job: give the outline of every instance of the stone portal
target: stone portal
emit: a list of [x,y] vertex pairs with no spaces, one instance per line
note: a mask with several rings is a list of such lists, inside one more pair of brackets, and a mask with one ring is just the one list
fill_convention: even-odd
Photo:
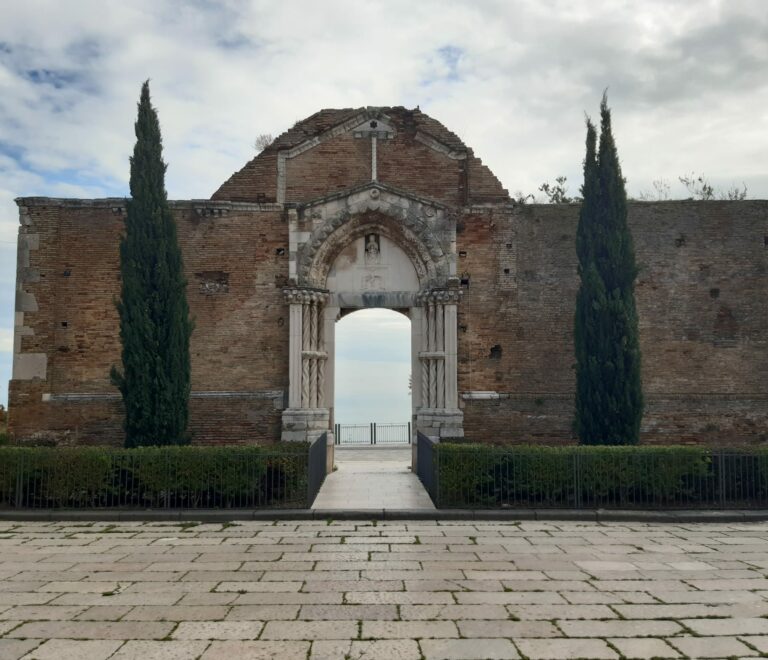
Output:
[[344,311],[375,307],[397,310],[407,314],[412,321],[412,428],[434,438],[463,436],[462,414],[459,409],[457,378],[457,308],[461,295],[455,265],[455,219],[436,203],[423,201],[374,182],[350,194],[318,200],[289,214],[291,286],[284,290],[290,309],[290,372],[289,405],[283,414],[283,440],[312,440],[333,428],[333,367],[335,322]]

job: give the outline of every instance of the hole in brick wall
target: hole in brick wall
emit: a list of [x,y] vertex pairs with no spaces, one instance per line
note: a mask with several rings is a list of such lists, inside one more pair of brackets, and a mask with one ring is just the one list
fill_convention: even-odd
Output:
[[467,252],[465,251],[459,251],[459,256],[460,258],[464,258],[467,256]]
[[66,321],[62,321],[61,323],[61,327],[65,327],[64,328],[68,327],[68,322]]
[[686,243],[686,238],[684,234],[680,234],[675,240],[675,246],[679,248],[680,247],[684,246]]
[[377,128],[378,124],[377,121],[373,120],[369,123],[370,128],[374,129]]
[[710,288],[709,293],[710,297],[714,299],[718,298],[720,294],[720,289],[718,288]]
[[510,274],[510,268],[504,268],[503,270],[504,274]]
[[278,318],[277,323],[279,327],[282,327],[284,324],[284,319],[281,317],[282,318]]
[[468,287],[469,287],[470,283],[470,279],[468,275],[464,276],[463,274],[460,280],[460,282],[461,286]]
[[507,243],[506,246],[507,249],[512,249],[512,247],[513,247],[511,243]]
[[63,272],[63,276],[65,277],[69,277],[71,274],[71,270],[69,269],[65,269]]
[[466,332],[468,328],[468,326],[463,324],[458,326],[460,331],[462,332]]
[[501,359],[502,353],[502,349],[500,345],[495,345],[491,347],[489,354],[490,359],[497,359],[495,360]]
[[259,203],[265,203],[266,201],[266,197],[265,193],[257,193],[256,196],[256,202]]
[[284,256],[286,252],[285,250],[286,249],[281,247],[276,249],[276,255],[279,256]]
[[211,295],[228,292],[229,288],[229,273],[222,271],[202,271],[194,274],[198,278],[200,294]]

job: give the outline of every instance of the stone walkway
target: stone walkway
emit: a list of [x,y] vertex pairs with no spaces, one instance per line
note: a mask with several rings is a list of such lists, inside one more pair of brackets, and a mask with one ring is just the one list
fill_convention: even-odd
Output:
[[313,505],[313,509],[330,510],[382,510],[435,509],[432,501],[416,475],[411,472],[411,446],[401,447],[336,448],[335,459],[337,470],[328,475]]
[[768,523],[688,525],[623,523],[527,522],[518,523],[414,522],[345,523],[317,522],[169,523],[0,523],[0,659],[102,660],[106,659],[373,658],[752,658],[768,652]]

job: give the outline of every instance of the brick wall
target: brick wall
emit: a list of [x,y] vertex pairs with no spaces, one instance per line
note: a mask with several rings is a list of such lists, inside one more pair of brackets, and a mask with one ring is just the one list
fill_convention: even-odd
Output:
[[[629,218],[640,272],[636,284],[646,408],[642,429],[643,442],[746,442],[768,440],[768,308],[766,304],[768,263],[768,203],[760,201],[728,202],[677,202],[631,203]],[[579,283],[574,245],[579,206],[530,205],[508,210],[497,209],[465,214],[458,239],[459,270],[468,281],[459,314],[459,387],[461,391],[497,391],[501,398],[489,401],[464,401],[466,435],[489,442],[495,439],[570,441],[573,413],[574,367],[572,332],[575,295]]]
[[[367,138],[354,138],[352,131],[330,136],[328,132],[334,125],[333,114],[342,122],[356,116],[354,109],[324,111],[296,124],[238,172],[234,173],[213,195],[214,200],[275,202],[277,194],[278,166],[278,152],[288,153],[293,149],[312,140],[319,142],[311,148],[285,160],[285,201],[293,203],[306,202],[371,181],[371,141]],[[393,187],[455,206],[464,203],[467,199],[479,202],[496,202],[508,200],[508,193],[493,174],[460,139],[435,120],[415,110],[400,108],[381,108],[396,132],[393,139],[379,139],[377,145],[377,180]],[[356,111],[362,118],[363,108]]]
[[[195,327],[191,341],[193,397],[190,406],[190,429],[195,442],[272,442],[279,438],[280,411],[287,382],[287,309],[281,292],[287,275],[287,229],[280,210],[239,210],[228,205],[176,203],[174,207],[188,284],[187,294]],[[119,322],[114,301],[120,294],[119,271],[119,238],[124,216],[117,209],[121,201],[66,203],[51,200],[31,204],[23,232],[39,234],[39,249],[30,251],[30,269],[40,273],[37,281],[24,283],[24,290],[35,296],[39,312],[25,312],[25,323],[34,333],[22,337],[22,351],[47,354],[47,380],[12,380],[9,393],[10,431],[20,438],[56,439],[66,442],[121,442],[122,406],[109,380],[110,366],[120,364]]]
[[[459,390],[464,393],[493,392],[493,399],[463,398],[466,435],[478,441],[572,442],[574,376],[572,334],[575,293],[579,284],[574,246],[578,205],[512,205],[498,180],[455,135],[416,109],[387,108],[396,138],[378,141],[378,179],[385,184],[445,203],[457,223],[457,268],[465,295],[459,307]],[[174,202],[193,318],[191,428],[196,442],[271,442],[279,437],[280,410],[288,383],[288,316],[282,293],[288,274],[288,229],[282,206],[270,202],[277,197],[278,151],[289,151],[316,139],[319,144],[285,161],[285,200],[297,203],[348,189],[370,180],[370,140],[337,130],[339,122],[357,123],[365,109],[325,110],[296,125],[220,187],[213,202]],[[636,288],[646,401],[643,442],[759,442],[768,438],[768,201],[714,202],[673,201],[629,204],[639,272]],[[120,403],[107,377],[111,366],[119,363],[118,319],[113,300],[119,295],[118,248],[125,200],[29,200],[22,200],[21,245],[31,248],[19,263],[17,309],[24,311],[22,353],[32,357],[28,371],[10,385],[10,430],[22,439],[40,431],[69,442],[120,441]],[[39,372],[43,360],[45,379],[27,377]]]

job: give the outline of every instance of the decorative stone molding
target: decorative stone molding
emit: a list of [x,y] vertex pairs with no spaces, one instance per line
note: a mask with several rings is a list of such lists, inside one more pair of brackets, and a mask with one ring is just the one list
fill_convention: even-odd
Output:
[[422,286],[442,284],[450,277],[453,263],[448,248],[455,239],[455,223],[444,207],[406,196],[379,184],[371,184],[344,197],[320,201],[303,207],[303,217],[312,218],[313,230],[307,240],[296,246],[296,274],[300,284],[318,287],[324,286],[331,264],[340,251],[353,240],[370,233],[381,234],[393,241],[408,255],[417,271]]
[[313,303],[326,303],[329,295],[329,291],[309,288],[288,288],[283,291],[286,301],[290,304],[301,304],[303,305]]
[[467,159],[467,150],[454,150],[440,142],[432,136],[420,131],[416,133],[415,139],[426,146],[454,160],[463,160]]
[[459,289],[454,288],[440,289],[432,289],[420,292],[416,297],[416,302],[422,305],[433,304],[459,304],[464,292]]

